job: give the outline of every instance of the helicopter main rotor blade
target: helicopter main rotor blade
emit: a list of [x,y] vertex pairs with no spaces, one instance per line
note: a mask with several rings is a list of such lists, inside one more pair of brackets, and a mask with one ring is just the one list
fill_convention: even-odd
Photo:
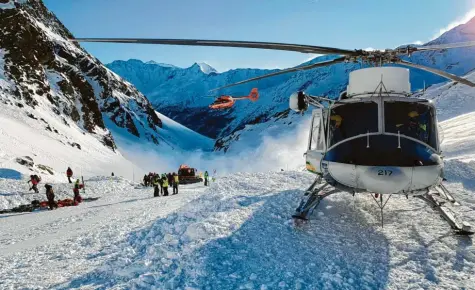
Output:
[[470,41],[468,42],[450,43],[446,44],[434,45],[425,46],[417,47],[416,46],[415,51],[423,51],[438,50],[447,49],[458,48],[471,47],[475,46],[475,41]]
[[350,50],[328,47],[308,45],[289,44],[283,43],[259,42],[238,41],[216,40],[186,39],[154,39],[132,38],[76,38],[70,40],[77,42],[94,42],[117,43],[148,44],[176,45],[191,46],[205,46],[226,47],[249,48],[267,49],[274,50],[292,51],[304,53],[325,54],[335,54],[352,56],[357,54],[354,50]]
[[250,82],[258,80],[275,76],[292,72],[299,71],[307,70],[319,67],[326,66],[343,62],[346,60],[346,57],[340,57],[333,60],[321,62],[309,65],[298,67],[291,68],[272,73],[257,77],[245,80],[231,84],[221,87],[210,90],[210,91],[214,91],[239,85]]
[[399,60],[394,62],[405,66],[416,68],[430,72],[441,76],[446,78],[466,85],[471,87],[475,87],[475,83],[472,82],[458,76],[448,73],[444,71],[417,64],[403,60]]

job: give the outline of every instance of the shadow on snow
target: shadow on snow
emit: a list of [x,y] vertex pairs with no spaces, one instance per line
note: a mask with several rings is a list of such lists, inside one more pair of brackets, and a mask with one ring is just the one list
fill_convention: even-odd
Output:
[[[389,245],[385,237],[368,224],[361,213],[351,207],[347,200],[323,201],[313,219],[302,228],[295,228],[289,218],[296,206],[297,197],[301,197],[302,191],[291,190],[269,195],[252,197],[236,196],[218,201],[212,194],[201,198],[197,201],[199,209],[192,205],[157,221],[150,227],[131,233],[121,246],[103,250],[92,258],[108,255],[109,259],[103,266],[55,288],[66,289],[87,286],[102,289],[114,287],[139,288],[150,288],[154,285],[166,289],[191,287],[199,289],[236,289],[242,286],[249,288],[260,288],[341,289],[359,289],[367,286],[373,289],[384,289],[388,280],[389,262]],[[252,213],[240,227],[222,222],[222,218],[231,215],[239,217],[242,209],[253,209]],[[193,233],[190,237],[190,227]]]
[[6,168],[0,168],[0,178],[17,180],[21,180],[22,178],[22,174],[19,172],[15,170]]

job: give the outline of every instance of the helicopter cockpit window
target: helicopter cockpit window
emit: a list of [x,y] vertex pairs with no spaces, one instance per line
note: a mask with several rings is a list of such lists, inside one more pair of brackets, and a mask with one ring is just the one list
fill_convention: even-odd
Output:
[[338,106],[331,110],[330,121],[330,146],[349,138],[370,133],[378,132],[378,105],[374,102],[365,102],[363,103],[350,103]]
[[399,134],[417,139],[435,148],[436,148],[436,136],[433,119],[435,116],[432,108],[426,104],[406,102],[398,102],[385,102],[385,131],[389,133],[394,133]]

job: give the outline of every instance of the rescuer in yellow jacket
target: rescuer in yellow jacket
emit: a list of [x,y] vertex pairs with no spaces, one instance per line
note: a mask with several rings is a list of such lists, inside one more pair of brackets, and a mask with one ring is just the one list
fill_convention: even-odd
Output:
[[151,181],[152,186],[153,184],[154,190],[154,197],[158,197],[160,196],[159,193],[160,193],[159,189],[158,185],[159,187],[159,178],[161,178],[157,175],[153,175],[155,176],[152,176]]
[[174,171],[173,176],[173,195],[178,194],[179,177]]
[[168,196],[168,189],[169,185],[168,180],[166,176],[165,176],[163,177],[162,178],[163,185],[164,194],[162,195],[167,196]]

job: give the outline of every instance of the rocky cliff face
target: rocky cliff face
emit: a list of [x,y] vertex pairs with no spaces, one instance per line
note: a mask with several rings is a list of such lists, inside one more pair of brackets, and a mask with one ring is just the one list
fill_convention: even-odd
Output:
[[[0,90],[4,93],[0,94],[1,106],[31,107],[37,110],[49,110],[61,118],[66,125],[73,122],[86,132],[94,135],[106,146],[114,150],[116,146],[113,138],[105,123],[123,128],[132,135],[158,144],[158,127],[161,127],[161,121],[157,116],[148,100],[133,86],[105,67],[95,58],[70,40],[74,37],[44,5],[41,0],[0,0]],[[50,126],[45,123],[45,130]]]

